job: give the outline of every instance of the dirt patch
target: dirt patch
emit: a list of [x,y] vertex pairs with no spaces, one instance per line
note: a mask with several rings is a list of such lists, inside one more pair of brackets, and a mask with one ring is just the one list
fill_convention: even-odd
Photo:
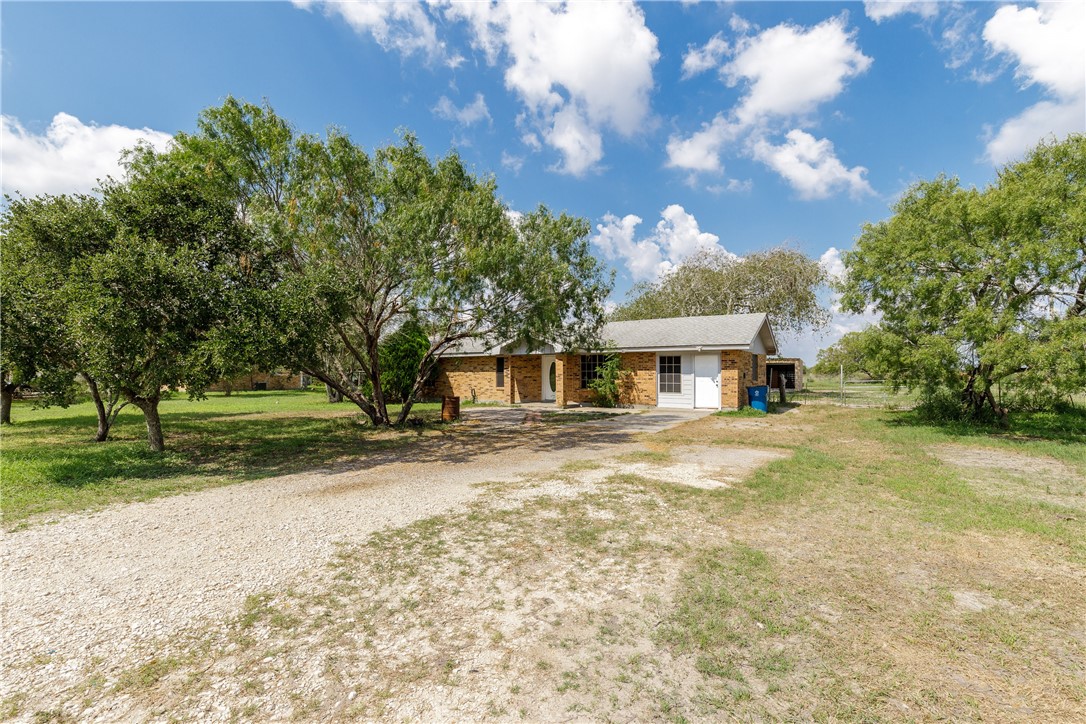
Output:
[[666,460],[604,460],[599,468],[581,474],[581,479],[588,482],[601,482],[613,475],[633,475],[662,482],[704,489],[724,488],[739,481],[761,466],[769,462],[787,457],[783,452],[736,448],[688,446],[674,449]]
[[1028,455],[991,448],[944,445],[933,448],[931,452],[936,458],[961,470],[964,478],[978,490],[986,493],[1047,503],[1086,512],[1086,477],[1071,465],[1057,459]]

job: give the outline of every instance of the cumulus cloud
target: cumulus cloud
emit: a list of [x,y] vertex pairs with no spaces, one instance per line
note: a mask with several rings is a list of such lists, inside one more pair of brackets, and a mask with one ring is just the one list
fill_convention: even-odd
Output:
[[738,138],[745,129],[741,124],[731,122],[724,114],[718,114],[710,124],[703,124],[702,129],[685,138],[678,135],[672,135],[667,142],[668,166],[698,172],[719,172],[723,170],[721,159],[722,151],[725,144]]
[[704,46],[690,46],[683,57],[682,70],[682,78],[687,79],[719,66],[724,56],[730,52],[730,46],[720,33],[716,33]]
[[541,139],[562,156],[556,170],[582,176],[601,160],[603,132],[611,130],[626,138],[642,132],[650,115],[650,95],[654,87],[652,70],[659,57],[656,36],[647,28],[642,10],[631,1],[553,3],[545,0],[454,2],[450,0],[431,0],[427,3],[378,0],[292,0],[296,6],[307,9],[319,8],[328,16],[341,18],[360,34],[371,36],[382,48],[409,56],[418,54],[456,68],[465,61],[462,55],[450,52],[437,33],[440,26],[463,22],[473,48],[482,53],[488,65],[503,65],[505,86],[525,104],[524,118],[532,125],[530,138]]
[[835,155],[833,144],[827,139],[818,139],[804,131],[795,129],[786,133],[786,142],[781,145],[774,145],[763,139],[755,142],[753,146],[754,156],[781,175],[799,194],[802,199],[820,199],[827,198],[838,191],[845,190],[855,197],[874,193],[864,176],[868,170],[860,165],[848,169]]
[[1053,2],[1023,8],[1010,4],[999,8],[985,26],[983,36],[992,52],[1009,57],[1015,64],[1015,73],[1024,86],[1041,86],[1050,97],[1026,109],[1019,115],[1006,121],[987,143],[987,155],[993,163],[1004,163],[1018,157],[1044,137],[1051,135],[1062,137],[1071,132],[1086,130],[1086,54],[1083,43],[1086,32],[1086,4],[1079,2]]
[[[842,189],[857,195],[871,192],[862,167],[847,168],[836,158],[829,140],[818,141],[798,129],[788,135],[783,145],[774,146],[765,139],[814,113],[818,107],[842,94],[849,80],[867,71],[873,61],[858,46],[854,31],[847,28],[847,15],[838,15],[808,28],[786,23],[761,31],[744,22],[732,22],[741,34],[730,50],[730,60],[719,69],[727,85],[744,87],[745,92],[734,109],[718,113],[712,121],[690,135],[673,134],[667,142],[668,166],[698,173],[722,173],[722,159],[729,147],[750,154],[784,177],[807,199],[823,198]],[[691,57],[693,69],[708,62],[707,45]]]
[[721,244],[717,235],[701,230],[695,217],[678,204],[671,204],[661,212],[661,219],[648,236],[640,239],[636,238],[636,227],[642,223],[642,218],[632,214],[621,218],[608,213],[597,226],[597,233],[591,240],[608,260],[622,262],[634,281],[653,280],[666,273],[691,255],[703,250],[712,250],[730,254]]
[[750,87],[736,112],[737,118],[745,124],[750,124],[765,116],[792,116],[811,112],[820,104],[833,99],[843,91],[846,81],[864,72],[871,66],[872,59],[862,53],[855,41],[855,32],[847,29],[844,15],[828,19],[808,29],[786,23],[738,40],[734,57],[723,69],[728,85],[734,86],[746,81]]
[[820,257],[819,262],[829,278],[834,281],[841,281],[845,278],[846,268],[841,255],[841,251],[835,247],[829,247]]
[[446,96],[442,96],[433,110],[438,117],[455,122],[462,126],[469,126],[484,120],[490,121],[491,117],[486,103],[482,93],[477,93],[473,102],[461,108],[456,107],[454,103]]
[[627,138],[641,131],[650,112],[650,94],[653,88],[652,70],[659,57],[656,36],[647,28],[642,10],[630,2],[556,4],[542,1],[488,3],[452,3],[446,7],[446,17],[465,20],[471,29],[473,46],[482,51],[491,65],[508,59],[504,77],[506,87],[520,97],[543,140],[562,155],[563,162],[556,169],[581,176],[602,158],[602,130],[610,129]]
[[86,124],[70,114],[58,112],[42,135],[26,130],[16,118],[6,115],[0,116],[0,166],[3,170],[3,193],[44,194],[83,193],[92,191],[98,180],[108,176],[121,177],[124,171],[119,162],[121,152],[142,140],[163,151],[173,137],[169,134],[147,128],[138,129],[115,125]]
[[[420,54],[431,60],[445,58],[445,44],[438,39],[435,25],[426,12],[422,3],[411,1],[349,2],[333,0],[291,0],[295,6],[307,10],[319,8],[329,17],[339,16],[359,34],[372,36],[383,49],[396,51],[406,56]],[[459,65],[463,58],[455,57],[447,59],[452,67]]]
[[1018,115],[1004,122],[998,131],[993,134],[986,145],[986,153],[992,163],[1001,165],[1018,159],[1045,137],[1052,136],[1061,139],[1070,133],[1086,131],[1086,107],[1081,98],[1077,101],[1058,102],[1042,101],[1029,107]]
[[914,13],[925,19],[931,19],[939,14],[939,4],[933,0],[864,0],[864,9],[867,17],[879,24],[884,20],[908,13]]
[[630,214],[620,218],[612,214],[606,214],[602,219],[602,223],[597,225],[597,233],[590,239],[600,250],[607,260],[623,262],[634,280],[654,279],[660,272],[663,259],[659,246],[649,239],[635,240],[636,227],[643,221],[640,217]]

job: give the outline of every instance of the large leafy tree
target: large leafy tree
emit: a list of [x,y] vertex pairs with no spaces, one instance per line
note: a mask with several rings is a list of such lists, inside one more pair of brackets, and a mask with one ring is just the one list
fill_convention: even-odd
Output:
[[657,281],[640,283],[631,290],[629,301],[613,312],[612,319],[622,320],[764,312],[768,314],[775,329],[793,331],[822,328],[830,316],[817,296],[827,280],[825,271],[817,261],[794,249],[782,247],[738,257],[719,251],[706,250],[687,259]]
[[[39,394],[38,403],[66,405],[70,400],[76,375],[81,375],[87,384],[98,413],[97,441],[105,441],[117,413],[124,405],[115,390],[103,390],[89,371],[81,342],[73,333],[69,318],[69,287],[76,261],[105,249],[113,233],[113,226],[97,198],[86,196],[43,196],[32,198],[8,198],[2,221],[0,264],[2,269],[3,341],[0,351],[9,384],[20,383],[33,388]],[[4,389],[4,420],[10,422],[10,389]]]
[[865,226],[852,252],[845,255],[848,274],[844,287],[843,306],[856,312],[871,304],[882,314],[882,328],[893,337],[898,350],[888,371],[893,381],[934,394],[943,389],[955,392],[968,416],[1006,418],[1007,410],[992,391],[997,382],[1032,393],[1055,395],[1086,389],[1086,135],[1072,135],[1064,141],[1040,143],[1024,160],[1001,169],[996,183],[984,189],[963,188],[957,180],[942,176],[916,184],[895,204],[892,218]]
[[464,340],[551,342],[588,346],[597,331],[609,285],[601,266],[589,253],[587,221],[539,209],[515,216],[499,200],[493,179],[480,179],[469,173],[455,152],[431,161],[413,135],[404,134],[402,142],[367,153],[339,131],[332,130],[325,139],[299,135],[270,108],[229,100],[202,113],[197,134],[177,136],[177,154],[193,168],[199,169],[241,210],[248,227],[280,258],[279,277],[267,300],[263,338],[266,358],[305,371],[360,407],[377,426],[391,424],[381,350],[383,341],[410,320],[427,340],[407,385],[398,380],[396,397],[405,398],[396,423],[405,419],[439,357]]
[[102,248],[76,258],[68,271],[66,325],[79,346],[80,362],[90,377],[144,412],[150,449],[161,452],[165,445],[158,408],[164,390],[183,388],[195,397],[220,376],[238,372],[252,360],[244,343],[254,293],[263,285],[261,256],[229,199],[214,195],[202,177],[148,148],[137,148],[128,155],[128,180],[103,185],[104,209],[113,231]]

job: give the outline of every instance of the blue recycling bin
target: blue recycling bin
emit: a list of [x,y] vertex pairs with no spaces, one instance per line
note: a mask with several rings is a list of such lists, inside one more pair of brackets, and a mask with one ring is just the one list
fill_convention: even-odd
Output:
[[747,389],[750,407],[768,413],[768,386],[749,386]]

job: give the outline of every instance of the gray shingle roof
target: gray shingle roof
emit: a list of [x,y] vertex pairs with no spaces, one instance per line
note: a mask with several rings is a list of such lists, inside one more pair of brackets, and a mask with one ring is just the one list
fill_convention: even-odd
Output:
[[[682,317],[613,322],[604,325],[600,337],[603,342],[620,350],[643,350],[694,348],[748,347],[758,336],[771,355],[777,352],[776,344],[765,313]],[[466,340],[448,353],[453,356],[495,355],[505,353],[528,353],[528,350],[511,350],[499,345],[488,345],[478,340]]]
[[649,349],[699,347],[722,347],[749,346],[765,329],[769,337],[763,336],[763,345],[775,348],[765,313],[691,317],[681,317],[630,321],[610,322],[605,325],[601,333],[601,339],[611,343],[619,349]]

